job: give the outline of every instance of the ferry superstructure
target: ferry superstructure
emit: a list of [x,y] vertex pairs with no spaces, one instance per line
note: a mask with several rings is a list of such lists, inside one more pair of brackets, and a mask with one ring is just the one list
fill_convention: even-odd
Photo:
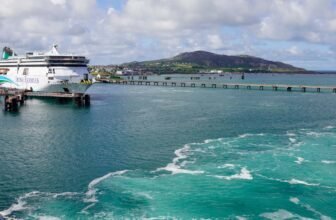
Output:
[[10,48],[5,47],[3,51],[3,56],[0,62],[0,87],[24,89],[33,91],[34,92],[54,92],[77,93],[85,93],[88,88],[92,85],[93,76],[89,73],[88,66],[89,60],[84,56],[79,56],[60,54],[58,51],[57,45],[54,45],[51,51],[45,53],[31,52],[28,53],[24,56],[17,56]]

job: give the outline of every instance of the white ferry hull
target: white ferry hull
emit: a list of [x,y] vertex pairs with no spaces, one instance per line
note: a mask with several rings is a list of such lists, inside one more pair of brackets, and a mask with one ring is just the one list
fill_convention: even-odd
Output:
[[[88,88],[92,85],[93,79],[92,75],[89,73],[87,64],[90,61],[83,56],[65,55],[59,54],[57,50],[57,46],[54,46],[51,52],[45,53],[27,53],[26,56],[15,56],[9,57],[3,56],[7,59],[0,60],[0,87],[23,89],[35,92],[54,92],[77,93],[85,93]],[[10,49],[5,47],[4,52],[5,56]]]
[[74,83],[70,83],[68,84],[62,84],[50,85],[46,87],[42,90],[40,91],[44,92],[48,92],[52,93],[59,92],[78,93],[85,93],[92,84],[84,84]]

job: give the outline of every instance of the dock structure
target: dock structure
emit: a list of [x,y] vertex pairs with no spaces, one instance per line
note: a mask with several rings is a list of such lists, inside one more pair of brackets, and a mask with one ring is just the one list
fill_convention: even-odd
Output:
[[211,88],[234,89],[259,90],[279,91],[296,92],[323,93],[336,93],[336,86],[305,85],[278,84],[267,84],[245,83],[237,83],[211,82],[195,82],[173,81],[159,81],[137,80],[124,80],[120,81],[112,80],[108,83],[123,85],[139,85],[152,86],[175,87],[186,87],[197,88],[195,87],[204,88]]
[[43,98],[52,98],[57,100],[61,103],[69,100],[74,102],[78,107],[87,106],[85,107],[90,106],[90,95],[81,93],[59,93],[37,92],[33,92],[28,90],[10,89],[4,88],[0,88],[0,96],[4,96],[4,110],[8,112],[18,112],[20,106],[23,106],[27,98],[32,98],[36,97]]

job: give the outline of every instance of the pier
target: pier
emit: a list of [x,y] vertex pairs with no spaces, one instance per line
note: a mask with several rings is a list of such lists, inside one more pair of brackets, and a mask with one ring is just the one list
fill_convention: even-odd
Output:
[[110,80],[109,83],[123,85],[129,85],[152,86],[175,87],[205,88],[222,89],[232,89],[239,90],[237,89],[253,90],[257,90],[280,91],[295,92],[326,93],[336,93],[336,86],[330,86],[308,85],[302,85],[280,84],[266,84],[244,83],[233,83],[209,82],[204,82],[200,81],[196,82],[191,81],[187,82],[179,81],[159,81],[137,80]]
[[29,90],[10,89],[4,88],[0,88],[0,96],[4,96],[4,111],[11,112],[18,112],[19,108],[20,107],[24,105],[26,100],[29,98],[39,97],[40,98],[49,98],[58,100],[61,103],[68,101],[72,101],[79,107],[84,107],[90,106],[90,95],[81,93],[57,93],[37,92],[33,92]]

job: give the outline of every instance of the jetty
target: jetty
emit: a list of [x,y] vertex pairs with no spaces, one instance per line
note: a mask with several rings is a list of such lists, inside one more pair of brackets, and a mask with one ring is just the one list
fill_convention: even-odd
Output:
[[29,98],[39,97],[40,98],[50,98],[58,100],[61,103],[65,101],[72,101],[79,107],[86,106],[84,107],[90,106],[90,95],[82,93],[57,93],[39,92],[35,92],[28,90],[13,89],[3,88],[0,87],[0,96],[4,96],[4,111],[11,112],[18,112],[19,108],[20,107],[24,105],[26,100]]
[[191,81],[186,82],[182,81],[159,81],[137,80],[110,80],[109,83],[123,85],[130,85],[153,86],[174,87],[207,88],[235,89],[258,90],[280,91],[295,92],[327,93],[336,93],[336,86],[305,85],[278,84],[266,84],[244,83],[230,83],[216,82],[212,81],[212,82],[199,81],[195,82]]

